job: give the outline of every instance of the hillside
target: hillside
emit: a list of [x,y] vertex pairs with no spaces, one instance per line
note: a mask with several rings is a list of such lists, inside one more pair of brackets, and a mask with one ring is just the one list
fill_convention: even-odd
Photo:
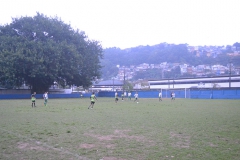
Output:
[[159,64],[163,62],[173,63],[186,64],[194,66],[205,64],[206,65],[213,65],[218,64],[226,66],[231,62],[235,66],[240,66],[240,56],[230,56],[229,52],[230,53],[238,53],[238,49],[233,46],[200,46],[196,47],[185,44],[177,44],[179,45],[163,43],[157,45],[151,46],[140,46],[132,48],[125,49],[115,48],[108,48],[104,50],[104,57],[101,63],[104,66],[102,70],[102,78],[113,77],[118,71],[117,65],[123,66],[138,65],[143,63],[154,64]]

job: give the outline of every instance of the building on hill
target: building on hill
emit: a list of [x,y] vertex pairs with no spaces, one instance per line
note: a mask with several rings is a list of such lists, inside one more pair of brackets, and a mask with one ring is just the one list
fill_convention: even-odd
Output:
[[229,77],[230,76],[205,77],[197,78],[190,78],[172,79],[153,80],[148,80],[149,85],[150,89],[175,89],[194,88],[216,88],[216,86],[219,88],[240,88],[240,76],[235,76],[237,75]]
[[92,85],[93,86],[88,89],[91,91],[117,91],[122,90],[122,89],[124,82],[120,80],[112,79],[113,80],[109,80],[97,82]]

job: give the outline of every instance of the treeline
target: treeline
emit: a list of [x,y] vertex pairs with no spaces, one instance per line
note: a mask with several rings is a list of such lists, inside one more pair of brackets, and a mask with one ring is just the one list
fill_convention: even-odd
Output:
[[184,63],[188,62],[185,60],[194,58],[194,56],[188,52],[187,46],[183,44],[177,45],[158,44],[160,45],[150,46],[141,46],[133,48],[127,49],[122,50],[118,48],[109,48],[104,50],[104,59],[110,59],[113,63],[121,65],[137,65],[143,63],[147,63],[158,64],[162,62],[179,63]]

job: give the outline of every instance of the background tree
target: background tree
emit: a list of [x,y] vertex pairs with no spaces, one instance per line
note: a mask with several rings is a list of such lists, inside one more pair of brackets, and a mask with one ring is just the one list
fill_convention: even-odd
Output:
[[132,91],[133,90],[133,86],[129,81],[125,81],[125,84],[123,86],[123,90],[126,91]]
[[0,85],[4,86],[9,85],[13,87],[22,85],[24,82],[34,91],[41,93],[48,90],[49,88],[56,80],[60,86],[76,84],[78,86],[89,86],[93,80],[100,76],[100,60],[102,57],[102,47],[97,41],[89,40],[85,33],[78,30],[74,30],[70,25],[66,24],[57,17],[51,18],[47,17],[42,14],[37,13],[37,15],[33,17],[12,18],[12,23],[4,26],[0,26]]
[[236,51],[239,51],[240,49],[240,43],[238,42],[236,42],[232,45],[235,47]]
[[108,80],[113,78],[111,77],[116,77],[118,73],[119,68],[114,64],[112,63],[110,59],[103,59],[101,62],[102,66],[103,66],[101,70],[101,74],[104,80]]

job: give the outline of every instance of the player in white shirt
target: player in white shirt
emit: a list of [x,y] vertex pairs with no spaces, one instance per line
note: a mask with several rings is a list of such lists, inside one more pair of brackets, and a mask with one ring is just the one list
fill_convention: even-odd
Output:
[[135,98],[134,103],[136,100],[138,104],[138,95],[137,91],[134,95]]
[[43,95],[44,102],[44,106],[47,106],[48,98],[48,92],[45,92]]
[[131,100],[131,92],[129,90],[128,95],[128,99]]
[[119,93],[115,92],[115,103],[119,102],[118,101],[118,94]]
[[171,100],[175,100],[175,93],[173,91],[171,94]]
[[162,101],[162,94],[163,93],[159,92],[159,101]]

